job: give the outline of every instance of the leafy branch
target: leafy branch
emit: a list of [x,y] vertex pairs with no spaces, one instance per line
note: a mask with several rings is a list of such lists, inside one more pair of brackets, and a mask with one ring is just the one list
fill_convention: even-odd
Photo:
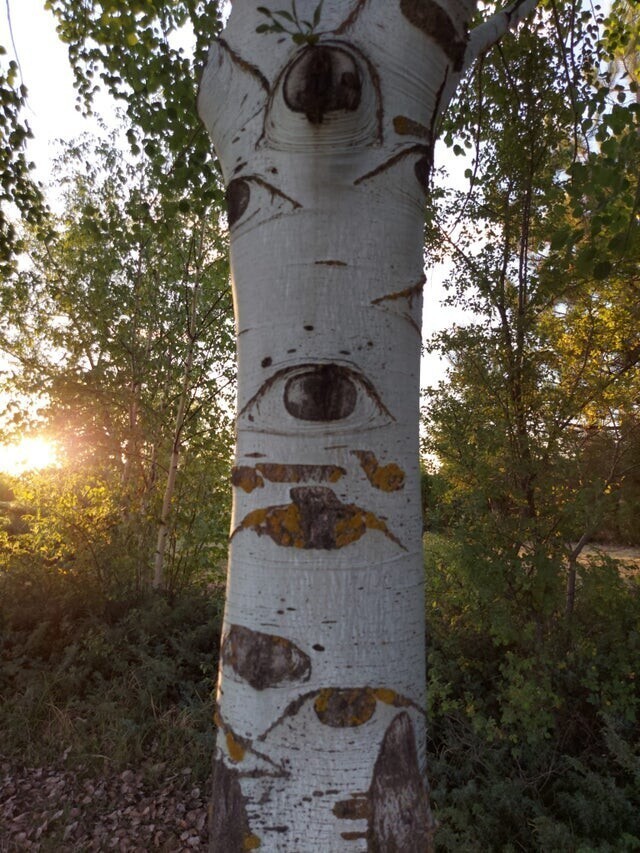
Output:
[[313,14],[312,20],[301,20],[298,15],[295,0],[292,0],[291,11],[279,10],[274,12],[263,6],[257,7],[257,11],[268,19],[269,23],[260,24],[255,31],[259,33],[285,33],[291,36],[294,43],[298,45],[306,44],[313,45],[318,42],[320,35],[317,31],[320,21],[324,0],[320,1]]

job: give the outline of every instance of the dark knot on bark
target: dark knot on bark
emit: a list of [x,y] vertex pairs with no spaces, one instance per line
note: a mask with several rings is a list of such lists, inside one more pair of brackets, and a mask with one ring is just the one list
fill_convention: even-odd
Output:
[[309,122],[316,125],[321,123],[327,113],[339,111],[354,111],[358,108],[361,98],[362,83],[356,62],[348,52],[338,47],[323,45],[310,45],[294,61],[286,74],[283,91],[285,102],[292,111],[304,113]]

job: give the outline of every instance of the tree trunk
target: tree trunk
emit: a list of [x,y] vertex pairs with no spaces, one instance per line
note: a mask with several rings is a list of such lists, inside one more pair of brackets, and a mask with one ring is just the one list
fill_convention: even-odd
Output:
[[[264,851],[423,851],[431,849],[433,827],[426,786],[424,609],[418,443],[424,208],[437,113],[454,88],[471,53],[466,33],[472,2],[421,0],[298,1],[299,18],[316,24],[309,36],[255,31],[269,21],[252,0],[235,0],[225,32],[213,45],[201,87],[199,109],[212,137],[226,182],[238,345],[238,418],[230,560],[216,716],[218,734],[212,803],[211,850],[228,853],[259,848]],[[484,48],[504,24],[478,40]],[[278,18],[296,34],[297,24]]]
[[159,590],[165,586],[165,558],[167,541],[170,528],[171,512],[181,451],[182,437],[192,383],[192,373],[196,343],[196,322],[200,285],[194,285],[189,310],[187,334],[189,343],[185,363],[172,440],[171,451],[156,540],[152,585],[153,589]]

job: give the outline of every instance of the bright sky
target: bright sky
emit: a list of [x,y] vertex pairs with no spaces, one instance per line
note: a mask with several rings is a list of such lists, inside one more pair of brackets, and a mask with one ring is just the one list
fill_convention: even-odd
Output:
[[[52,160],[56,156],[56,139],[71,139],[86,131],[99,132],[95,121],[86,119],[75,109],[75,92],[65,46],[59,40],[56,34],[53,16],[44,9],[44,0],[6,0],[0,6],[0,43],[6,47],[9,56],[15,55],[8,23],[8,8],[10,11],[14,43],[24,82],[28,89],[28,108],[25,116],[36,136],[29,146],[29,155],[36,165],[36,177],[45,184],[50,182]],[[428,273],[425,291],[425,306],[423,324],[425,338],[443,326],[462,321],[461,312],[442,308],[439,303],[443,296],[441,284],[442,271],[436,270]],[[434,384],[443,376],[444,367],[439,358],[433,355],[423,358],[421,376],[423,386]],[[96,105],[97,111],[110,123],[114,122],[112,107],[105,95]]]

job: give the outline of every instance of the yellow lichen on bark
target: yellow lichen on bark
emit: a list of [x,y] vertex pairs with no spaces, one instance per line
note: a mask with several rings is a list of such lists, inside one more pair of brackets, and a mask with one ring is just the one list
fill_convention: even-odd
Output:
[[240,488],[247,493],[250,493],[257,488],[264,488],[264,480],[254,468],[249,466],[237,466],[232,469],[232,485]]
[[351,689],[337,688],[325,688],[319,693],[314,702],[314,709],[321,722],[327,725],[338,728],[359,726],[370,720],[375,711],[376,701],[373,691],[369,688],[355,688]]
[[380,466],[376,457],[372,452],[368,451],[355,450],[351,452],[359,459],[362,468],[371,484],[377,489],[387,492],[391,492],[399,490],[404,487],[405,475],[404,471],[395,463],[390,463],[384,466]]
[[227,750],[230,758],[235,763],[241,762],[244,758],[246,751],[245,747],[236,739],[231,731],[226,731],[225,736],[227,746]]

